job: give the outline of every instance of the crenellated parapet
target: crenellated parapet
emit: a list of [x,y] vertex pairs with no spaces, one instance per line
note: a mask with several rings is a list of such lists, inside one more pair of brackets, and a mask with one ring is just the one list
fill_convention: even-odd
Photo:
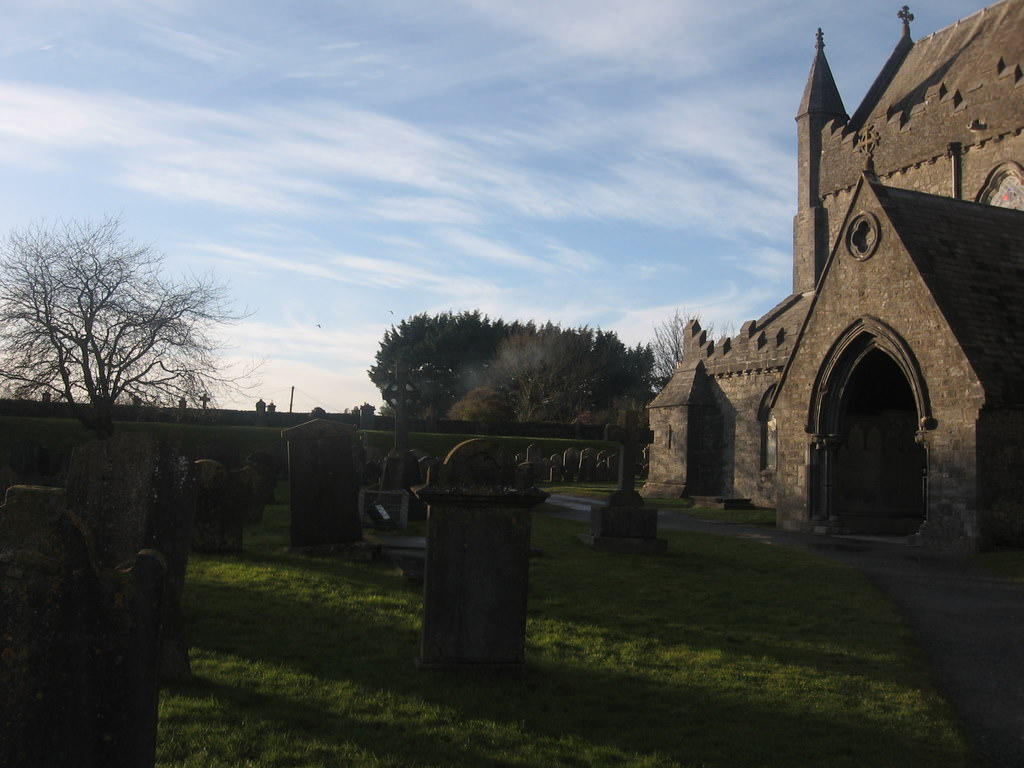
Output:
[[[1022,134],[1024,127],[1024,35],[1020,34],[1024,14],[1020,3],[1001,3],[985,9],[941,31],[915,42],[889,84],[873,104],[864,104],[851,121],[830,121],[822,131],[820,187],[823,199],[854,186],[865,169],[870,167],[881,180],[897,177],[924,166],[939,164],[945,170],[952,152],[963,155]],[[953,194],[951,189],[934,193]],[[984,45],[974,43],[984,38]]]
[[793,294],[758,320],[749,320],[742,325],[739,333],[731,337],[723,337],[717,340],[709,339],[697,320],[693,320],[687,325],[681,369],[692,368],[700,364],[707,375],[714,377],[778,370],[785,365],[810,304],[810,298],[802,294]]

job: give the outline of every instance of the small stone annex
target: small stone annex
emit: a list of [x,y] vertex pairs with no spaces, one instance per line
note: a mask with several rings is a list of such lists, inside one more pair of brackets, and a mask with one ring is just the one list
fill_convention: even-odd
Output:
[[780,528],[828,533],[916,534],[925,546],[969,551],[1017,539],[1024,500],[1024,0],[1003,0],[917,42],[911,38],[909,8],[901,9],[902,35],[860,105],[848,115],[826,59],[822,31],[797,115],[798,199],[793,238],[793,292],[762,318],[745,323],[736,337],[711,341],[695,321],[688,326],[683,360],[649,410],[654,437],[645,496],[707,496],[750,499],[756,504],[775,507]]

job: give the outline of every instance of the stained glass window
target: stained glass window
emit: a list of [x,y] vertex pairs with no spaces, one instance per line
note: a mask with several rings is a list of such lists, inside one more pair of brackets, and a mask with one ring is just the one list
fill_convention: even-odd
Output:
[[987,202],[993,206],[1024,210],[1024,184],[1015,173],[1008,172],[1001,178],[993,191],[989,196]]

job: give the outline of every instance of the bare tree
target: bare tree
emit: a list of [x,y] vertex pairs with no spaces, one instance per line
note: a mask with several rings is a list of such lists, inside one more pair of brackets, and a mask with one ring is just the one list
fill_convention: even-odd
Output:
[[112,434],[114,404],[131,396],[149,403],[171,404],[181,398],[194,402],[233,383],[220,373],[212,329],[242,318],[229,312],[226,286],[208,277],[169,281],[160,274],[164,256],[152,247],[136,244],[123,234],[119,218],[108,218],[98,223],[72,222],[13,231],[0,247],[0,375],[14,394],[24,397],[45,393],[78,408],[76,415],[99,436]]

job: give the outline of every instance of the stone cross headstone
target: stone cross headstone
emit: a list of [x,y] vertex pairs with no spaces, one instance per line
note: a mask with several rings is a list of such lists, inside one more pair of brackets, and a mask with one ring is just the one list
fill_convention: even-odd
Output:
[[401,453],[408,450],[408,408],[418,397],[418,390],[409,380],[407,367],[399,362],[395,367],[395,377],[385,388],[384,395],[387,402],[393,409],[395,414],[395,431],[394,448],[395,452]]
[[326,554],[338,545],[363,541],[358,501],[359,485],[353,459],[354,427],[329,420],[317,419],[281,431],[288,444],[288,465],[291,488],[291,513],[290,536],[292,548],[314,553],[318,548]]
[[627,410],[620,428],[611,432],[609,436],[622,442],[618,465],[618,487],[610,498],[607,506],[591,506],[591,533],[579,535],[580,540],[596,549],[616,552],[642,554],[663,554],[667,549],[667,541],[657,538],[657,509],[644,507],[643,499],[635,490],[635,467],[640,437],[636,411]]
[[544,500],[548,495],[532,487],[516,486],[516,467],[500,457],[490,441],[475,438],[457,445],[431,474],[432,483],[416,489],[416,493],[428,506],[427,552],[424,580],[424,603],[420,655],[417,664],[422,668],[480,668],[521,669],[525,662],[526,609],[530,542],[530,508]]

